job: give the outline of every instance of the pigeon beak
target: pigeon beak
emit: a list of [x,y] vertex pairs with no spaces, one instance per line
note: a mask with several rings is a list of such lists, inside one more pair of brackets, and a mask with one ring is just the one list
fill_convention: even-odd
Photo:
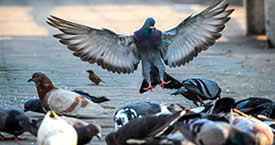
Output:
[[149,27],[150,30],[154,30],[156,28],[153,26],[149,26]]
[[32,78],[27,81],[28,82],[30,82],[34,80]]
[[100,141],[102,137],[101,133],[99,133],[95,135]]

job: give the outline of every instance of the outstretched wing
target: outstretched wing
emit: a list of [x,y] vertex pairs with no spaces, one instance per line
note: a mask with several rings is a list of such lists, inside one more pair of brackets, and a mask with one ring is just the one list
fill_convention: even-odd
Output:
[[123,36],[115,33],[107,29],[101,29],[101,30],[78,24],[64,20],[55,16],[51,16],[48,20],[47,23],[63,32],[64,33],[54,35],[54,37],[58,38],[62,44],[67,45],[70,50],[74,51],[74,55],[78,57],[83,61],[86,61],[92,64],[96,63],[104,69],[106,69],[109,71],[120,73],[131,73],[136,69],[139,62],[139,59],[133,36]]
[[196,15],[192,15],[187,18],[176,27],[172,29],[162,33],[162,43],[160,48],[161,50],[162,57],[166,65],[168,65],[171,67],[181,66],[190,61],[195,57],[203,50],[207,50],[209,46],[213,45],[217,39],[221,37],[221,31],[225,28],[225,23],[229,21],[230,19],[229,15],[234,11],[233,9],[227,10],[226,9],[228,6],[228,0],[221,0],[216,3],[210,6],[206,9],[200,13]]

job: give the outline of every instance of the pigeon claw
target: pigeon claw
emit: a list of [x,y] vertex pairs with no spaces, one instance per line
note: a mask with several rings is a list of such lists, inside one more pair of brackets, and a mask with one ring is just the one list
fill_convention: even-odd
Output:
[[153,88],[155,88],[155,86],[152,86],[150,82],[148,87],[143,90],[147,90],[145,91],[150,90],[152,91]]
[[164,87],[164,85],[169,84],[171,81],[164,82],[166,81],[162,80],[161,79],[161,84],[160,85],[163,89]]

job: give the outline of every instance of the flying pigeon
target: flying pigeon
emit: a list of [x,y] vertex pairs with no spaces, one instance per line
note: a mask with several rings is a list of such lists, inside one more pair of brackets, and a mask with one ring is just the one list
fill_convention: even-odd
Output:
[[142,62],[142,73],[144,78],[149,85],[145,90],[151,90],[155,87],[152,84],[150,74],[152,68],[157,68],[159,72],[160,86],[164,87],[170,81],[164,81],[165,67],[163,62],[170,67],[174,67],[181,66],[189,62],[200,53],[199,52],[206,50],[216,42],[221,36],[220,32],[224,29],[225,25],[230,19],[229,15],[235,10],[231,9],[227,10],[228,4],[229,6],[228,0],[219,0],[197,15],[191,15],[175,27],[167,31],[161,31],[155,28],[155,20],[152,18],[147,18],[143,26],[132,35],[120,35],[108,29],[96,29],[83,25],[64,20],[58,17],[52,16],[48,19],[47,23],[55,28],[59,29],[63,33],[54,35],[54,37],[58,38],[62,44],[67,45],[68,49],[74,51],[74,55],[78,57],[83,61],[86,61],[92,64],[96,63],[104,69],[112,72],[121,73],[131,73],[135,71],[140,61]]
[[173,125],[181,116],[185,115],[186,111],[182,110],[183,111],[179,111],[172,114],[165,114],[157,116],[158,115],[148,115],[141,118],[136,119],[128,123],[120,128],[115,132],[110,133],[106,136],[105,140],[107,144],[108,145],[128,145],[127,140],[136,139],[144,139],[150,137],[157,137],[162,135],[166,133],[166,131],[169,131],[169,127]]
[[202,106],[203,103],[204,105],[204,100],[214,100],[218,98],[220,98],[221,89],[215,81],[204,78],[189,78],[191,79],[187,79],[182,82],[182,87],[177,90],[176,92],[172,93],[172,95],[176,95],[180,94],[187,98],[187,99],[192,100],[195,105],[198,106],[199,106],[197,102],[200,102]]
[[[178,89],[183,86],[182,85],[181,82],[180,82],[167,73],[165,71],[164,76],[164,81],[170,82],[164,86],[163,87],[163,88],[172,89]],[[161,83],[161,82],[158,69],[156,67],[152,67],[151,70],[150,74],[151,84],[153,86],[155,86]],[[146,80],[147,79],[143,79],[143,81],[140,88],[139,93],[143,93],[149,91],[146,89],[149,85]]]
[[93,117],[97,117],[98,115],[106,113],[104,109],[98,104],[92,102],[86,98],[79,94],[71,91],[62,89],[60,88],[56,88],[52,83],[50,79],[44,74],[40,72],[35,72],[37,73],[33,73],[32,78],[28,80],[28,82],[32,81],[36,84],[37,90],[40,100],[40,102],[45,109],[48,110],[52,110],[59,114],[64,115],[71,116],[88,118]]
[[115,122],[115,127],[116,129],[121,127],[123,126],[132,120],[137,119],[135,118],[140,118],[147,115],[158,114],[169,114],[173,112],[173,110],[171,110],[170,111],[169,106],[162,105],[150,102],[136,102],[138,103],[129,104],[127,105],[122,107],[115,112],[113,119]]
[[30,123],[30,119],[24,112],[24,111],[18,108],[11,106],[0,106],[0,131],[3,132],[5,132],[13,135],[16,136],[11,138],[7,137],[4,137],[4,136],[0,134],[0,140],[25,140],[25,138],[23,138],[17,137],[22,134],[26,131],[29,131],[25,129],[27,128],[27,127]]
[[75,129],[69,124],[58,116],[54,111],[49,111],[45,116],[38,130],[37,139],[37,144],[40,145],[77,145],[77,133]]

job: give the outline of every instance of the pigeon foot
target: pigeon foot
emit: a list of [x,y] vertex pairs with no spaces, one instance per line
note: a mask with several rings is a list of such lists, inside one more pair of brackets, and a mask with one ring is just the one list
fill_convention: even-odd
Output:
[[164,87],[164,85],[169,84],[171,81],[164,82],[166,81],[162,80],[161,79],[161,84],[160,85],[163,89]]
[[205,104],[203,100],[198,96],[199,102],[202,104],[200,105],[204,105]]
[[27,140],[27,138],[24,138],[18,137],[16,135],[15,140]]
[[1,133],[0,136],[0,140],[26,140],[26,138],[14,137],[4,137]]
[[150,82],[148,87],[143,90],[147,90],[145,91],[150,90],[152,91],[153,88],[155,88],[155,86],[152,86]]

